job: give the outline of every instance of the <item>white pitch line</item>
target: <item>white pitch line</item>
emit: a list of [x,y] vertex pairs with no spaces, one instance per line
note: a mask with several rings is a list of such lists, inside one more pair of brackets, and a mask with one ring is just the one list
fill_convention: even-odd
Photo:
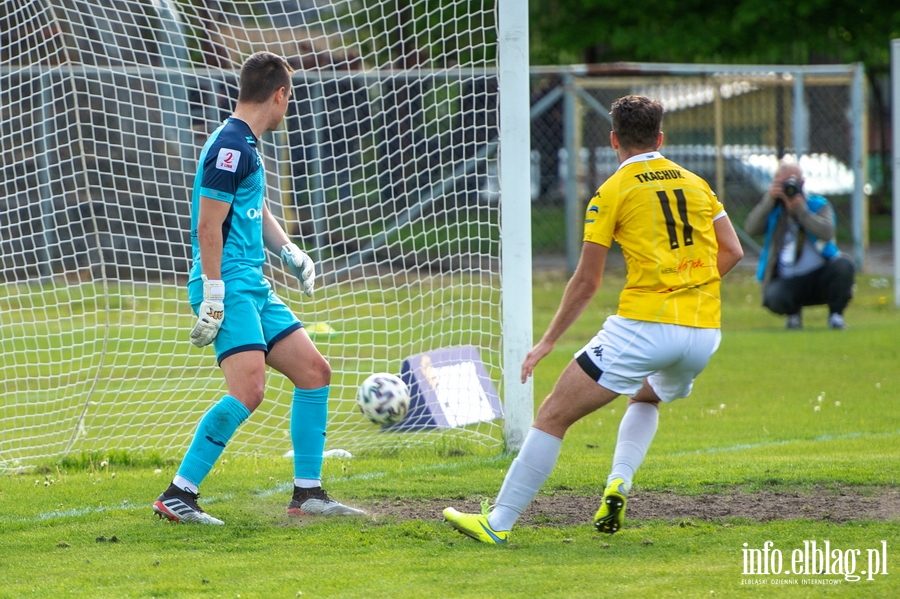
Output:
[[[786,445],[796,443],[811,442],[815,443],[864,437],[880,437],[898,435],[900,431],[876,433],[857,432],[838,435],[823,435],[809,439],[791,439],[761,443],[741,444],[724,447],[714,447],[670,454],[674,457],[736,451]],[[37,522],[57,518],[71,518],[101,513],[106,511],[148,509],[150,504],[144,505],[127,503],[119,506],[108,506],[86,507],[40,513],[32,517],[0,517],[0,522],[10,523]],[[407,472],[450,471],[471,466],[472,462],[461,463],[457,462],[444,463],[403,469]],[[344,482],[358,480],[368,480],[384,477],[391,473],[385,471],[355,474],[334,478],[330,480]],[[286,493],[293,488],[293,482],[279,482],[272,488],[255,492],[257,496],[266,497],[279,493]],[[232,494],[204,497],[204,502],[210,504],[230,499]],[[505,456],[499,455],[493,457],[475,460],[475,464],[486,464],[502,460]]]
[[[59,518],[73,518],[91,515],[114,510],[123,510],[150,509],[151,503],[143,504],[133,504],[129,502],[124,504],[115,506],[103,506],[75,508],[41,513],[31,517],[0,517],[0,522],[7,523],[23,523],[36,522]],[[468,461],[464,463],[454,462],[428,465],[402,469],[405,472],[442,471],[449,471],[471,466],[474,462]],[[267,497],[276,494],[290,492],[293,488],[293,481],[278,482],[271,488],[254,492],[258,497]],[[391,473],[385,471],[355,474],[329,479],[342,482],[357,480],[368,480],[387,476]],[[203,496],[203,504],[212,504],[233,498],[232,494]],[[487,464],[505,459],[503,455],[475,460],[475,464]]]
[[[31,517],[0,517],[0,522],[7,523],[23,523],[36,522],[59,518],[73,518],[113,511],[147,509],[149,514],[152,503],[148,502],[145,504],[135,504],[127,501],[119,505],[74,508],[66,510],[58,510],[41,513]],[[204,504],[211,504],[232,498],[233,494],[222,494],[208,497],[204,496]]]
[[[421,472],[444,471],[454,470],[471,466],[472,462],[468,462],[462,463],[443,463],[402,469],[405,472]],[[347,475],[328,479],[329,481],[340,482],[369,480],[386,477],[391,473],[384,471],[378,471],[376,472],[371,472]],[[274,487],[268,489],[256,491],[255,494],[260,497],[268,497],[275,494],[287,492],[293,490],[293,482],[284,482],[276,483]],[[494,457],[484,458],[476,460],[477,463],[482,464],[492,463],[504,459],[504,455],[499,455]]]
[[828,434],[808,439],[791,439],[759,443],[741,444],[724,447],[713,447],[669,454],[668,455],[675,457],[713,453],[737,451],[760,448],[786,445],[796,443],[814,443],[830,441],[863,437],[877,437],[890,436],[900,434],[900,431],[877,433],[857,432],[840,435],[832,435]]
[[141,508],[145,508],[149,509],[149,504],[145,506],[138,505],[128,504],[113,506],[104,506],[73,508],[66,510],[59,510],[41,513],[31,517],[6,517],[0,518],[0,522],[9,523],[21,523],[36,522],[59,518],[71,518],[101,513],[109,511],[126,510],[132,510]]
[[[499,455],[486,458],[480,458],[473,461],[459,462],[445,462],[423,466],[404,468],[402,472],[412,472],[451,471],[469,467],[474,464],[487,464],[496,462],[505,459],[506,455]],[[335,478],[330,480],[342,482],[356,480],[365,480],[387,476],[389,472],[382,471],[369,473],[353,474]]]

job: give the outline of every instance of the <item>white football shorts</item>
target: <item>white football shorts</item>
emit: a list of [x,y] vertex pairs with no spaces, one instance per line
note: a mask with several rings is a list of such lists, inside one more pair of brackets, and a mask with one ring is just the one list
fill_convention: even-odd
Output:
[[640,390],[644,379],[648,379],[650,386],[664,403],[689,396],[695,378],[705,367],[720,345],[721,329],[701,328],[634,320],[614,315],[607,318],[602,328],[589,343],[575,354],[575,359],[588,375],[605,388],[626,396],[633,396]]

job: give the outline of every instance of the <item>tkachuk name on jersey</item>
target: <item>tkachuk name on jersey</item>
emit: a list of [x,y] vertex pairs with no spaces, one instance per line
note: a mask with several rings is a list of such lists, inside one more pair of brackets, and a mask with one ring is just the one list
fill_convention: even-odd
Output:
[[644,183],[652,181],[672,180],[677,179],[683,179],[684,177],[680,171],[676,169],[666,169],[668,170],[656,171],[652,171],[648,173],[640,173],[635,175],[639,182]]

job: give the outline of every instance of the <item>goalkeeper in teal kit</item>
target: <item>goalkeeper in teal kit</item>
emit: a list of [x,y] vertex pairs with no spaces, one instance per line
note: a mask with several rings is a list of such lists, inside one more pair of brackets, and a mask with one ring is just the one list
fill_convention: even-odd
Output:
[[265,174],[256,143],[263,132],[275,130],[283,120],[291,95],[291,67],[282,57],[263,51],[249,57],[241,68],[238,100],[233,114],[211,135],[202,150],[193,188],[191,229],[193,262],[188,284],[189,298],[198,320],[190,334],[192,344],[201,347],[212,344],[227,385],[227,392],[200,420],[192,442],[172,482],[153,505],[153,511],[161,517],[178,522],[222,525],[222,521],[204,512],[197,503],[198,488],[239,426],[263,401],[267,365],[289,377],[294,386],[289,430],[294,451],[294,490],[287,515],[361,515],[365,512],[336,502],[320,487],[331,369],[291,310],[275,295],[262,273],[266,248],[279,255],[287,268],[299,279],[305,295],[312,296],[315,274],[313,261],[291,241],[265,204]]

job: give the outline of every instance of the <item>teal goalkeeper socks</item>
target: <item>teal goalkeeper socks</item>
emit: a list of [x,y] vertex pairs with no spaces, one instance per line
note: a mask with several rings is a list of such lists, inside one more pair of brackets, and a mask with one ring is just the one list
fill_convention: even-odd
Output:
[[325,386],[317,389],[307,390],[295,388],[293,396],[290,424],[291,439],[294,452],[294,477],[298,479],[320,479],[322,466],[328,410],[328,398],[330,386]]
[[194,438],[176,474],[199,486],[207,475],[223,451],[226,445],[240,424],[250,416],[251,411],[235,398],[226,394],[222,399],[207,412],[201,420],[196,430]]

